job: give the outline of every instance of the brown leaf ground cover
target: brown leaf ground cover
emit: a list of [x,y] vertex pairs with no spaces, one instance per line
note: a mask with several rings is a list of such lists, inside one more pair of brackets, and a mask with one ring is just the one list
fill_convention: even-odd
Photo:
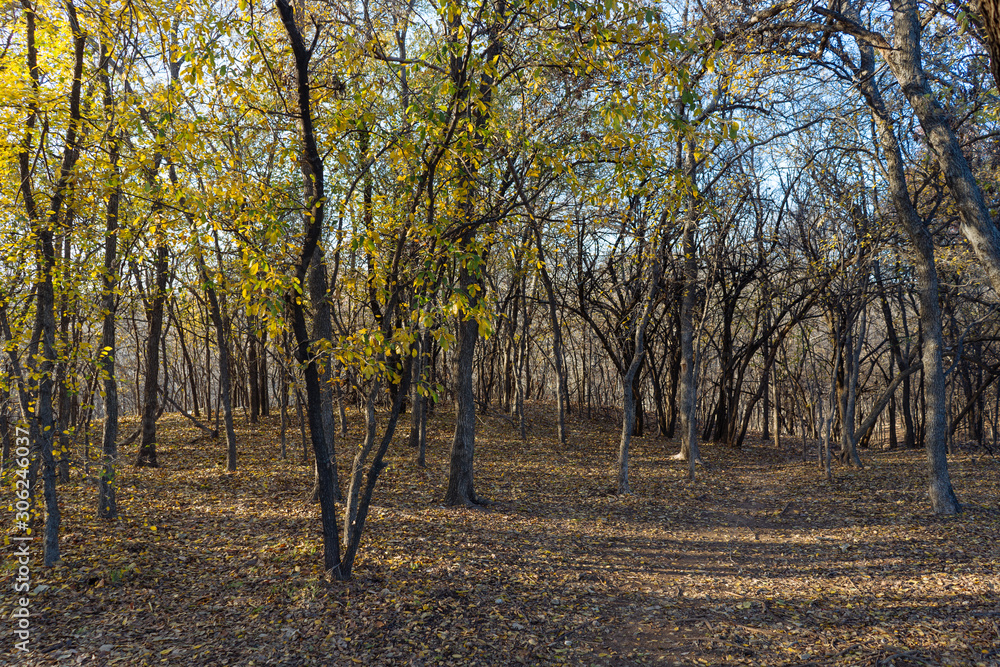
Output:
[[[482,416],[477,441],[477,490],[494,502],[484,511],[444,508],[450,416],[445,408],[432,418],[427,469],[417,468],[400,432],[379,487],[353,582],[331,584],[322,579],[318,506],[305,504],[313,474],[297,446],[290,461],[279,460],[277,420],[239,428],[240,472],[225,473],[223,443],[203,441],[181,418],[163,417],[157,470],[123,468],[118,478],[124,519],[110,526],[94,518],[97,490],[83,469],[62,487],[64,565],[47,571],[33,565],[31,654],[26,658],[12,651],[13,549],[5,546],[3,571],[1,663],[31,665],[537,665],[993,665],[1000,663],[1000,461],[984,453],[953,456],[953,480],[967,511],[953,519],[929,515],[922,452],[864,452],[865,470],[836,469],[836,482],[826,483],[812,462],[803,464],[796,441],[784,452],[756,440],[739,451],[704,444],[705,466],[697,483],[684,480],[683,464],[667,460],[677,445],[652,437],[635,439],[631,498],[610,493],[618,425],[615,420],[570,420],[570,446],[557,447],[547,406],[535,406],[530,437],[522,443],[508,421]],[[346,479],[348,447],[361,432],[357,423],[348,439],[338,439],[342,480]]]

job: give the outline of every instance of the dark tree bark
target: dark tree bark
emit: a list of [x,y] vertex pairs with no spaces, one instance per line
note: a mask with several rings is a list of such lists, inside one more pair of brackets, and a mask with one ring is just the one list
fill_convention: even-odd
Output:
[[200,253],[196,253],[209,304],[209,313],[215,332],[218,351],[218,361],[220,406],[225,426],[227,445],[227,470],[233,472],[237,470],[237,450],[231,399],[231,374],[230,357],[227,336],[228,322],[212,279],[208,274],[208,270]]
[[187,370],[187,380],[191,391],[193,407],[193,414],[195,418],[199,418],[200,414],[198,396],[198,386],[196,372],[186,341],[183,328],[179,316],[173,315],[184,362]]
[[[379,476],[386,466],[384,458],[395,431],[403,403],[407,394],[411,379],[412,357],[407,355],[402,364],[400,380],[383,435],[378,445],[366,474],[364,470],[364,464],[375,443],[376,433],[374,402],[379,390],[379,383],[374,381],[372,390],[369,394],[366,408],[366,439],[361,449],[355,457],[345,513],[345,547],[340,569],[345,578],[350,577],[354,561],[360,542],[374,490]],[[362,491],[363,475],[366,482]]]
[[[534,228],[534,236],[539,259],[539,271],[545,291],[551,328],[553,337],[552,344],[553,358],[557,382],[557,435],[561,445],[566,445],[567,441],[566,424],[566,416],[569,404],[565,365],[563,355],[563,343],[554,287],[544,259],[544,249],[542,244],[541,233],[536,220]],[[522,194],[526,203],[528,199]]]
[[53,412],[53,375],[56,358],[55,341],[56,329],[53,273],[56,260],[54,234],[71,202],[73,193],[73,172],[80,153],[79,136],[81,119],[80,106],[85,37],[79,26],[74,5],[67,1],[66,8],[73,39],[74,62],[69,104],[69,121],[63,145],[63,154],[50,200],[44,211],[40,211],[36,203],[32,179],[33,140],[37,118],[41,73],[39,68],[35,35],[37,15],[29,0],[20,0],[25,16],[27,68],[33,94],[28,105],[28,113],[18,157],[20,192],[28,219],[34,233],[36,246],[35,321],[30,352],[37,391],[30,436],[41,459],[46,516],[43,538],[44,552],[43,563],[47,568],[59,562],[58,533],[61,519],[56,490],[56,463],[52,448],[56,424]]
[[268,355],[267,350],[268,332],[266,328],[260,332],[258,340],[258,379],[260,406],[261,416],[268,417],[270,413],[270,387],[267,363]]
[[[481,504],[474,490],[475,404],[473,377],[475,350],[479,334],[479,323],[474,314],[483,287],[481,278],[484,271],[485,259],[476,247],[476,233],[481,222],[474,219],[475,182],[476,167],[468,162],[462,175],[464,195],[460,205],[462,230],[455,245],[459,254],[458,291],[466,301],[458,326],[458,352],[456,356],[456,423],[451,452],[449,482],[445,497],[445,504],[471,506]],[[488,70],[484,71],[475,94],[478,99],[472,100],[473,82],[469,80],[468,59],[453,53],[449,61],[450,77],[458,92],[459,107],[455,110],[456,118],[466,117],[474,128],[483,129],[492,113],[493,87],[496,82],[495,75]],[[485,62],[497,63],[502,53],[499,25],[493,24],[488,31],[488,41],[485,51]],[[461,13],[456,13],[450,23],[449,40],[457,42],[462,18]],[[497,14],[504,15],[506,5],[502,0],[498,3]],[[483,148],[478,132],[473,140],[477,148]]]
[[[456,381],[455,386],[456,412],[456,423],[451,452],[449,482],[445,497],[445,504],[473,506],[480,504],[474,489],[475,401],[473,382],[473,365],[476,345],[479,333],[479,325],[476,317],[466,314],[458,324],[458,351],[456,357]],[[467,300],[467,310],[473,310],[479,300],[474,289],[481,289],[477,273],[473,273],[467,262],[462,262],[459,271],[459,290]],[[467,248],[472,242],[474,231],[469,231],[464,236],[459,247]]]
[[[332,341],[332,329],[328,296],[327,273],[322,250],[318,248],[312,260],[309,279],[310,296],[313,307],[313,341]],[[336,430],[332,381],[332,357],[324,353],[322,363],[318,366],[321,388],[323,433],[329,458],[328,463],[332,477],[334,500],[339,501],[343,500],[339,484],[335,448],[335,434]],[[319,482],[319,465],[317,460],[314,472],[314,485],[311,495],[311,502],[318,501],[321,490]]]
[[255,328],[255,318],[248,313],[247,318],[248,331],[247,336],[247,375],[249,391],[249,405],[250,411],[249,418],[250,424],[256,424],[260,416],[260,396],[258,354],[258,341]]
[[[892,314],[890,308],[883,281],[880,262],[876,260],[874,264],[874,277],[879,288],[881,309],[889,343],[895,364],[904,374],[910,362],[908,356],[904,357]],[[914,429],[910,403],[910,380],[908,374],[903,384],[901,408],[904,424],[904,447],[908,449],[914,448]],[[890,422],[892,430],[891,434],[895,437],[895,423],[894,419]],[[905,325],[905,312],[902,312],[903,317]]]
[[[414,356],[411,372],[412,398],[411,421],[408,443],[409,447],[419,451],[421,427],[425,416],[423,408],[423,402],[425,398],[420,390],[424,372],[424,361],[425,351],[422,344],[423,339],[419,331],[411,348]],[[418,465],[424,466],[424,461],[418,460]]]
[[[426,396],[422,396],[419,405],[419,425],[417,437],[417,446],[418,452],[416,462],[421,468],[426,466],[427,427],[431,400]],[[433,342],[430,331],[425,331],[422,338],[421,351],[422,362],[420,366],[427,382],[431,382],[431,374],[427,371],[431,363],[432,346]],[[413,411],[417,412],[416,402]]]
[[[297,282],[304,290],[307,284],[309,268],[316,254],[322,233],[325,201],[323,162],[317,146],[313,122],[310,95],[309,67],[312,52],[305,44],[296,21],[294,10],[287,0],[276,0],[276,6],[292,47],[295,69],[296,101],[301,149],[300,166],[303,178],[303,240],[295,270]],[[319,372],[307,328],[303,301],[294,290],[290,290],[286,297],[296,341],[296,356],[304,371],[308,415],[312,445],[318,465],[318,479],[324,547],[324,568],[334,579],[342,579],[350,575],[341,569],[340,541],[335,502],[336,493],[322,415],[323,403]]]
[[[69,360],[64,358],[56,363],[55,387],[57,394],[57,422],[56,426],[58,445],[57,480],[63,483],[69,482],[69,460],[70,456],[68,431],[71,417],[71,404],[67,382],[71,370]],[[69,332],[71,325],[70,306],[68,296],[63,292],[57,306],[59,317],[59,348],[67,356],[70,350]],[[56,247],[62,246],[61,262],[66,262],[71,258],[70,231],[72,227],[70,211],[68,210],[63,222],[62,243],[57,240]]]
[[[116,185],[109,194],[106,204],[104,271],[102,278],[101,306],[103,311],[101,347],[98,366],[103,380],[105,416],[102,437],[102,469],[99,480],[98,517],[108,520],[118,519],[118,511],[114,480],[118,455],[117,442],[119,427],[119,403],[116,377],[115,356],[117,351],[116,332],[117,301],[115,295],[118,279],[118,222],[120,203],[120,186]],[[106,134],[109,141],[109,162],[116,174],[119,154],[119,134],[113,130],[115,122],[114,106],[109,73],[110,54],[108,46],[102,42],[100,77],[104,92],[104,109],[108,128]]]
[[146,373],[144,381],[143,404],[140,447],[135,462],[136,466],[158,467],[156,444],[157,433],[156,424],[158,408],[160,351],[160,339],[163,328],[164,305],[166,300],[168,248],[162,234],[158,229],[154,263],[155,276],[153,290],[146,313],[147,319],[147,334],[145,358]]

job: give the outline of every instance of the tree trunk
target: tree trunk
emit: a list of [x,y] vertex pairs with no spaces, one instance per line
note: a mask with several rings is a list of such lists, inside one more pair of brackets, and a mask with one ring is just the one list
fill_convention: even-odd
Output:
[[424,372],[423,368],[425,351],[422,346],[422,336],[418,330],[412,349],[414,358],[412,368],[412,396],[411,425],[408,440],[408,446],[419,451],[421,426],[424,418],[423,403],[425,399],[420,390]]
[[258,339],[258,380],[260,407],[261,416],[268,417],[270,413],[270,385],[267,367],[267,350],[268,332],[266,328],[263,328]]
[[247,313],[247,324],[248,328],[247,339],[247,362],[248,370],[247,374],[249,387],[249,403],[250,411],[249,420],[251,424],[257,424],[260,414],[260,403],[258,353],[258,341],[255,329],[255,318]]
[[[458,326],[458,351],[456,357],[456,424],[451,453],[449,481],[444,504],[472,506],[480,504],[475,492],[473,468],[475,439],[475,399],[473,387],[473,362],[479,330],[478,320],[470,313],[478,300],[471,288],[480,288],[478,279],[472,272],[466,261],[462,261],[459,271],[459,289],[467,300],[467,305]],[[460,247],[468,248],[473,239],[472,232],[464,234]]]
[[780,449],[781,445],[780,428],[780,421],[779,417],[781,408],[780,403],[780,397],[778,385],[778,373],[773,369],[770,374],[771,382],[771,394],[773,398],[772,404],[773,434],[774,445],[775,449]]
[[[904,358],[901,345],[896,330],[894,320],[891,312],[882,277],[880,261],[876,260],[874,264],[874,275],[879,288],[881,309],[891,352],[895,361],[901,372],[905,372],[909,364],[909,358]],[[904,447],[911,450],[914,446],[913,424],[910,403],[910,380],[908,375],[903,385],[901,410],[903,414],[904,424]],[[895,443],[895,417],[893,417],[890,425],[892,442]],[[896,401],[893,397],[891,408],[891,414],[895,414]],[[905,310],[901,310],[901,316],[905,328]]]
[[[534,236],[539,259],[539,271],[546,294],[550,324],[553,334],[552,346],[557,385],[556,399],[557,405],[557,437],[561,445],[566,445],[567,441],[566,426],[566,415],[569,401],[563,355],[563,346],[554,288],[544,260],[544,249],[542,244],[541,233],[536,220],[534,228]],[[522,193],[523,199],[527,202],[527,197]]]
[[156,444],[157,433],[156,424],[158,408],[160,339],[163,327],[163,314],[166,295],[168,247],[162,233],[158,233],[154,264],[155,277],[149,308],[147,312],[146,373],[144,383],[141,440],[135,466],[158,467]]
[[[921,24],[916,0],[894,0],[893,5],[894,42],[892,49],[882,48],[882,53],[919,121],[949,189],[958,206],[960,217],[960,230],[982,263],[994,291],[1000,294],[1000,230],[992,219],[981,190],[976,182],[948,116],[938,103],[923,69],[920,42]],[[947,493],[942,485],[941,490],[946,497]]]
[[[118,512],[115,488],[113,483],[118,455],[117,444],[119,425],[119,405],[115,366],[117,302],[115,292],[118,281],[118,222],[120,203],[120,186],[116,186],[109,194],[106,207],[104,272],[102,276],[102,307],[103,313],[101,347],[98,357],[100,373],[103,379],[105,415],[102,438],[102,469],[99,480],[98,517],[108,520],[118,519]],[[104,109],[108,117],[109,161],[117,174],[119,149],[118,134],[109,129],[114,126],[113,100],[108,72],[110,59],[108,47],[102,43],[101,78],[104,90]]]
[[[426,457],[427,429],[430,405],[431,402],[429,397],[423,396],[420,405],[421,413],[419,427],[417,464],[421,467],[426,467]],[[423,335],[422,348],[423,360],[421,367],[430,382],[434,381],[427,372],[427,366],[431,359],[431,349],[433,342],[430,331],[425,331]]]
[[[291,45],[295,62],[297,107],[302,155],[299,161],[303,179],[303,237],[301,251],[295,268],[298,286],[305,288],[309,269],[317,250],[322,233],[325,199],[323,162],[317,146],[311,110],[309,68],[312,53],[305,45],[295,19],[294,10],[287,0],[276,0],[276,4]],[[336,492],[322,416],[323,404],[319,373],[306,325],[304,305],[295,290],[289,290],[286,299],[297,344],[296,353],[299,363],[303,365],[312,445],[319,468],[320,499],[324,547],[324,568],[334,579],[344,579],[340,566],[340,544],[335,502]]]
[[[325,353],[318,370],[321,390],[323,432],[332,482],[331,492],[335,501],[343,500],[339,483],[335,449],[335,435],[336,429],[332,383],[333,358]],[[332,328],[328,295],[327,271],[322,250],[318,247],[312,261],[309,278],[310,297],[313,307],[313,343],[332,340]],[[318,459],[316,465],[314,486],[310,497],[312,502],[318,501],[321,490],[319,480]]]
[[[922,348],[926,429],[924,440],[929,476],[929,492],[933,512],[949,516],[961,510],[950,481],[946,452],[947,425],[945,383],[942,360],[943,339],[940,312],[938,279],[933,256],[934,246],[930,232],[913,205],[906,184],[901,151],[889,117],[874,78],[874,58],[871,47],[860,43],[862,59],[861,88],[873,113],[886,162],[891,194],[900,221],[915,250],[914,258],[923,342]],[[950,147],[951,159],[937,153],[950,188],[963,209],[964,226],[982,236],[979,246],[973,241],[977,253],[987,252],[993,239],[1000,241],[1000,235],[987,214],[985,219],[973,215],[975,207],[961,199],[981,195],[977,187],[969,193],[967,180],[956,176],[955,154],[967,166],[951,130],[930,95],[929,87],[921,69],[915,4],[914,0],[900,0],[894,12],[899,53],[887,55],[891,63],[896,61],[896,68],[906,70],[908,86],[902,86],[928,134],[932,144],[940,150]],[[995,289],[1000,285],[1000,272],[987,268]],[[924,117],[942,122],[925,124]],[[988,224],[989,230],[979,229]]]
[[[696,400],[697,382],[695,372],[694,327],[693,323],[697,283],[697,263],[695,239],[697,219],[695,198],[692,193],[688,198],[688,212],[685,218],[683,234],[684,275],[680,317],[680,350],[681,348],[679,414],[681,450],[675,458],[689,462],[688,478],[693,481],[696,475],[696,464],[699,457],[696,427]],[[686,174],[691,181],[690,187],[694,187],[694,163],[693,146],[689,143],[687,147]]]
[[650,262],[646,276],[648,286],[642,302],[643,311],[635,322],[632,333],[633,341],[633,356],[622,378],[623,415],[618,462],[617,491],[619,495],[627,495],[631,493],[628,475],[630,452],[630,442],[633,434],[636,408],[634,382],[641,369],[645,354],[645,333],[657,302],[661,284],[661,274],[662,258],[666,255],[668,234],[661,228],[658,246]]
[[842,463],[863,467],[857,449],[857,435],[855,430],[857,403],[857,391],[860,375],[860,362],[863,344],[867,330],[867,308],[864,295],[861,294],[861,309],[857,335],[852,342],[850,327],[845,328],[843,345],[845,352],[851,352],[842,356],[844,363],[844,378],[845,385],[841,394],[841,440],[842,448],[840,454]]
[[[36,272],[35,287],[35,320],[30,353],[32,374],[37,378],[37,393],[30,435],[41,456],[46,517],[43,539],[44,550],[43,563],[47,568],[59,562],[58,533],[61,519],[56,490],[56,464],[52,449],[55,424],[52,401],[54,364],[57,359],[55,344],[56,329],[54,284],[53,275],[57,258],[52,231],[60,226],[63,214],[63,205],[72,194],[73,186],[72,174],[79,156],[80,105],[85,37],[79,26],[74,5],[68,1],[66,8],[72,32],[74,48],[73,76],[69,102],[69,123],[66,131],[61,162],[50,200],[44,210],[40,211],[36,203],[32,181],[33,137],[37,118],[41,73],[38,63],[35,37],[36,13],[28,1],[24,0],[26,63],[32,90],[23,136],[18,153],[20,192],[28,222],[35,237]],[[33,489],[34,474],[29,471]]]
[[384,432],[367,472],[367,482],[363,491],[361,487],[364,464],[375,442],[375,420],[374,401],[378,394],[379,382],[373,382],[373,389],[369,394],[366,412],[367,418],[367,436],[364,445],[355,458],[345,514],[345,547],[340,569],[342,578],[349,578],[360,541],[373,494],[379,475],[385,469],[384,457],[395,431],[403,403],[407,394],[411,379],[412,357],[407,355],[402,364],[402,371],[397,393],[393,402]]

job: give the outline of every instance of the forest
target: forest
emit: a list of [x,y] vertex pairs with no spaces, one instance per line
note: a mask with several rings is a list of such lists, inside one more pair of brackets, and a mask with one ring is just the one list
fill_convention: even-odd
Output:
[[0,121],[4,126],[0,238],[0,428],[4,525],[1,663],[10,664],[340,665],[523,664],[1000,665],[1000,508],[1000,299],[1000,189],[1000,2],[939,0],[593,0],[15,0],[0,8]]

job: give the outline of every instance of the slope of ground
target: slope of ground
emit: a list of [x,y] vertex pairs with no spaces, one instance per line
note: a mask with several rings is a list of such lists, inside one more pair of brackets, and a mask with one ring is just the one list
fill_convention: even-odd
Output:
[[[304,502],[313,480],[297,442],[290,460],[280,460],[276,419],[239,427],[240,471],[229,475],[224,469],[224,443],[202,441],[181,417],[163,416],[158,470],[123,467],[117,479],[124,518],[110,525],[96,519],[95,467],[74,470],[72,481],[61,486],[63,566],[42,570],[39,543],[33,543],[30,649],[27,657],[13,651],[14,547],[5,547],[0,573],[3,587],[1,663],[29,665],[503,665],[564,663],[594,665],[998,665],[1000,661],[1000,460],[978,454],[952,456],[953,480],[967,511],[949,520],[929,515],[922,452],[864,452],[865,470],[837,469],[833,484],[797,454],[754,441],[738,451],[704,444],[705,464],[696,483],[684,480],[684,464],[669,459],[677,445],[651,436],[634,440],[633,496],[611,494],[618,423],[571,418],[569,447],[557,447],[547,406],[535,406],[529,439],[523,443],[507,420],[482,416],[477,439],[477,490],[493,502],[483,511],[442,507],[448,467],[449,415],[444,408],[431,421],[427,469],[415,467],[401,430],[378,488],[353,582],[331,584],[322,578],[318,507]],[[361,423],[337,443],[343,484]],[[1,496],[6,506],[14,495],[8,485]]]

